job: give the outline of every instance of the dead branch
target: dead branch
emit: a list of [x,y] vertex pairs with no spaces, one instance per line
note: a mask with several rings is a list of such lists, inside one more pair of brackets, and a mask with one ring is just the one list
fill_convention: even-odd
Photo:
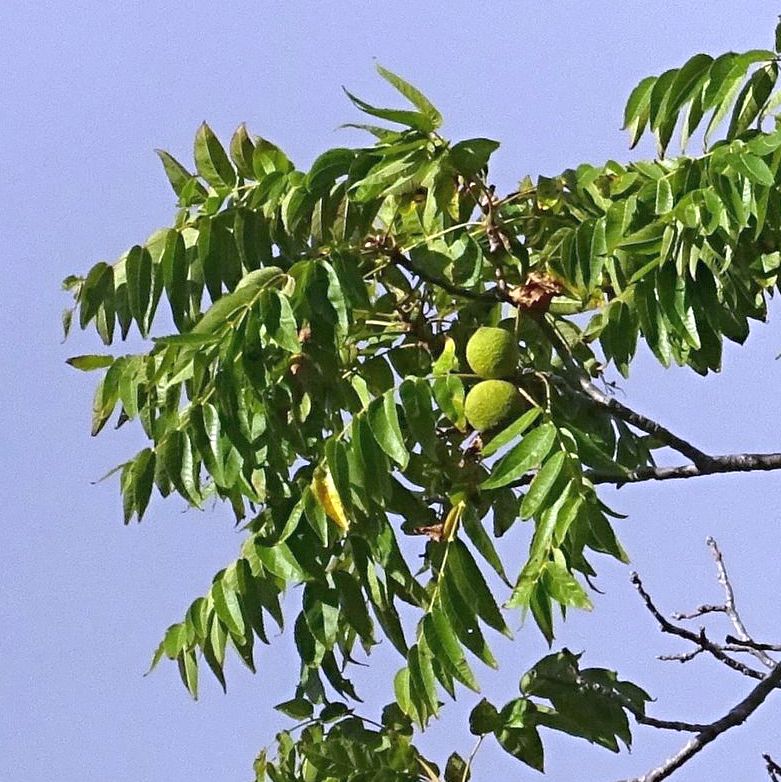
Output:
[[[703,604],[692,612],[674,614],[675,620],[686,620],[713,613],[723,613],[730,621],[739,636],[727,636],[727,645],[721,645],[709,640],[703,627],[697,633],[675,624],[664,617],[655,604],[636,573],[632,574],[631,579],[646,607],[655,619],[663,632],[675,635],[695,644],[694,650],[660,658],[688,662],[703,652],[707,652],[724,664],[744,675],[759,681],[747,696],[722,717],[707,725],[697,725],[696,734],[676,753],[646,774],[624,782],[662,782],[723,733],[744,723],[748,718],[766,699],[774,689],[781,689],[781,664],[766,653],[777,650],[768,644],[759,644],[751,638],[736,606],[735,596],[720,547],[711,536],[706,541],[716,562],[718,580],[725,593],[725,601],[723,605]],[[771,670],[764,672],[755,670],[732,657],[727,651],[752,654]],[[769,755],[763,755],[771,782],[781,782],[781,769]]]
[[660,782],[668,777],[697,754],[706,746],[725,732],[744,723],[748,718],[765,700],[772,691],[781,685],[781,662],[757,684],[751,692],[725,715],[709,725],[684,745],[676,754],[664,761],[661,765],[641,776],[634,778],[627,782]]

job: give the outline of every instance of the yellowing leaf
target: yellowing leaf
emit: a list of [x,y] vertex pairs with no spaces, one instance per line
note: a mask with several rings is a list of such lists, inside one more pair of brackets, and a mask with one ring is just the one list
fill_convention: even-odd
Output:
[[350,525],[350,521],[346,514],[330,470],[319,468],[312,482],[312,490],[328,516],[342,530],[346,532]]
[[442,538],[447,541],[452,540],[461,517],[466,506],[465,502],[461,500],[452,507],[447,514],[443,525],[442,534]]

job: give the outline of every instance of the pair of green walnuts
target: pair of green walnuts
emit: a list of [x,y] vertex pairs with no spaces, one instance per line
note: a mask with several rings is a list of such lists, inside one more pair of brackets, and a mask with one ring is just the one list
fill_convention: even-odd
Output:
[[468,422],[478,433],[488,432],[497,428],[510,419],[521,414],[528,405],[514,384],[505,379],[515,375],[519,358],[518,344],[513,334],[503,328],[491,327],[480,327],[470,338],[466,347],[466,357],[471,370],[483,380],[472,387],[466,396],[464,413]]

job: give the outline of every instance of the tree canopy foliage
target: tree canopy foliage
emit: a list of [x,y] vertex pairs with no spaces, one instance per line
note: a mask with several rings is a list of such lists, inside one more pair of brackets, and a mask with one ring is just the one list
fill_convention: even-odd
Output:
[[[676,363],[703,375],[721,369],[723,340],[743,343],[778,285],[781,262],[781,124],[774,121],[781,35],[774,49],[691,57],[683,66],[643,80],[629,97],[624,119],[633,147],[646,132],[658,140],[657,159],[575,166],[554,177],[523,177],[515,191],[501,195],[490,181],[489,164],[498,142],[483,137],[451,142],[440,134],[441,114],[417,88],[380,66],[378,72],[409,105],[382,109],[346,92],[370,124],[359,124],[374,140],[365,147],[328,149],[302,172],[279,147],[239,126],[226,149],[205,123],[196,132],[193,172],[164,150],[158,153],[179,205],[175,220],[111,263],[101,262],[64,282],[76,301],[63,323],[95,328],[105,346],[125,339],[132,329],[152,341],[147,353],[83,355],[68,360],[77,369],[101,372],[94,399],[92,433],[138,420],[149,444],[118,467],[125,523],[144,517],[153,491],[200,508],[211,498],[227,501],[246,533],[239,552],[166,633],[152,661],[175,660],[185,686],[195,698],[203,662],[225,688],[224,662],[230,652],[255,671],[256,643],[269,644],[269,625],[291,624],[301,665],[295,692],[278,710],[300,722],[301,733],[280,732],[276,755],[255,760],[257,780],[467,780],[471,761],[455,752],[441,769],[417,750],[411,739],[442,709],[442,696],[479,689],[479,665],[495,666],[490,636],[509,633],[507,612],[529,617],[552,646],[559,614],[592,607],[589,585],[598,553],[627,561],[614,528],[621,516],[601,499],[598,486],[781,466],[778,454],[710,455],[616,399],[607,380],[611,366],[627,377],[641,339],[664,366]],[[519,696],[497,706],[483,699],[471,712],[470,729],[535,769],[543,770],[545,730],[560,731],[615,751],[631,743],[630,723],[647,719],[648,694],[608,669],[582,667],[579,656],[560,648],[541,659],[520,678]],[[502,327],[518,346],[518,361],[506,378],[524,398],[522,408],[497,431],[474,432],[465,418],[465,397],[478,380],[465,358],[468,339],[480,326]],[[375,721],[356,715],[349,666],[384,638],[399,652],[393,701]],[[520,520],[534,526],[521,572],[507,572],[498,543]],[[298,614],[286,617],[281,597],[293,584],[303,584]],[[680,467],[658,467],[653,453],[666,447],[687,459]],[[405,555],[405,536],[418,536],[420,559]],[[676,128],[681,133],[681,153],[666,157]],[[692,137],[703,142],[701,155],[685,154]]]

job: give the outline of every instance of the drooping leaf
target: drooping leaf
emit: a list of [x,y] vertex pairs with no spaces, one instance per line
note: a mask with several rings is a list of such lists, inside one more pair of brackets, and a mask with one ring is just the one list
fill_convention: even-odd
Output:
[[400,426],[393,389],[378,399],[373,401],[367,412],[367,420],[372,433],[377,442],[385,453],[403,469],[407,466],[409,459],[409,454],[405,446]]
[[478,616],[491,627],[509,637],[512,635],[504,620],[493,596],[480,570],[468,549],[460,540],[456,539],[450,545],[449,557],[446,570],[446,577],[461,595],[464,601],[473,606]]
[[475,138],[459,142],[450,149],[449,157],[456,169],[465,176],[473,176],[487,166],[491,154],[500,146],[499,142],[484,138]]

